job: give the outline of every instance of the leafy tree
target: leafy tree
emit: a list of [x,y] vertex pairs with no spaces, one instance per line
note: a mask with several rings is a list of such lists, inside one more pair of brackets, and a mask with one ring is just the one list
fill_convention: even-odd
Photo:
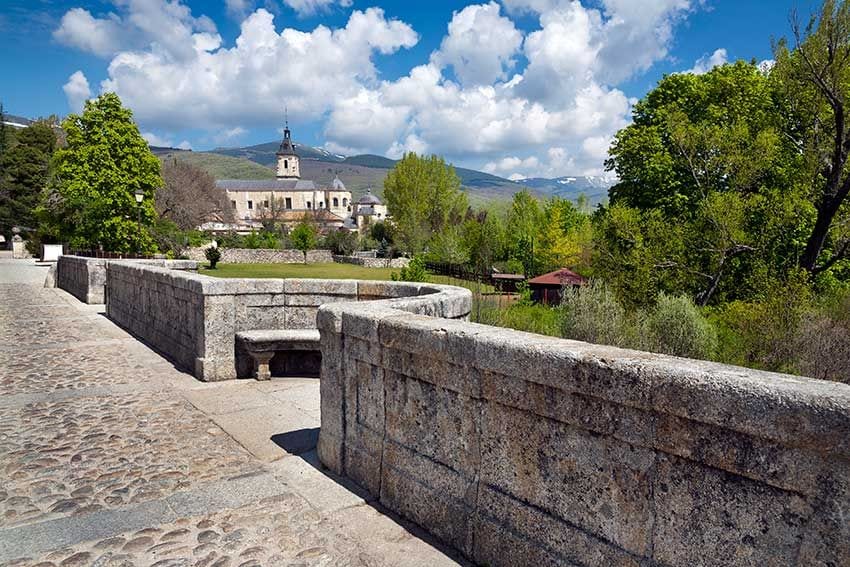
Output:
[[183,230],[194,229],[205,222],[215,220],[221,222],[232,222],[233,212],[224,190],[217,187],[214,178],[204,171],[190,164],[175,159],[164,163],[162,167],[163,186],[156,191],[155,205],[157,213],[160,217],[173,221]]
[[740,62],[717,67],[704,75],[676,74],[667,76],[634,107],[633,123],[616,134],[606,167],[616,172],[620,181],[610,190],[611,203],[619,203],[643,209],[658,208],[670,217],[695,211],[711,191],[757,192],[762,186],[788,185],[787,172],[793,156],[792,148],[781,140],[778,128],[780,116],[774,103],[770,79],[755,64]]
[[0,155],[0,232],[10,239],[12,226],[19,226],[32,231],[36,226],[35,211],[40,201],[43,192],[48,184],[51,172],[50,163],[56,144],[56,138],[51,128],[43,122],[37,122],[17,133],[15,142],[7,147]]
[[503,225],[497,219],[497,214],[493,211],[483,211],[478,214],[477,218],[467,219],[463,227],[464,242],[469,255],[469,263],[477,274],[485,274],[491,270],[495,261],[502,254],[504,246],[504,236]]
[[317,232],[314,225],[306,219],[305,219],[294,228],[290,234],[290,239],[294,247],[302,252],[304,256],[304,263],[307,264],[307,252],[315,248],[317,243]]
[[343,229],[335,230],[328,233],[324,240],[324,247],[328,248],[335,254],[348,256],[353,254],[358,248],[358,235],[350,230]]
[[[56,168],[53,186],[42,208],[43,232],[70,242],[72,247],[97,247],[116,252],[154,252],[156,247],[147,229],[156,217],[154,198],[157,188],[162,186],[159,160],[153,155],[132,119],[131,111],[123,107],[118,95],[107,93],[94,100],[87,101],[82,115],[71,114],[61,123],[67,138],[67,146],[56,152]],[[135,193],[138,189],[143,195],[142,204],[136,204]]]
[[535,243],[543,218],[543,214],[538,202],[528,190],[522,190],[514,195],[507,219],[507,239],[511,252],[511,256],[522,264],[526,276],[532,277],[538,274],[537,264],[534,257]]
[[417,254],[425,250],[427,244],[434,235],[440,233],[449,226],[460,221],[467,208],[466,196],[460,191],[460,179],[451,166],[447,165],[443,159],[436,156],[422,157],[414,153],[407,153],[389,173],[384,183],[384,195],[395,226],[395,240],[407,252]]
[[798,265],[812,274],[823,272],[850,255],[850,235],[841,230],[848,220],[845,206],[850,189],[850,172],[847,165],[850,148],[850,126],[847,115],[850,110],[850,5],[843,1],[824,0],[819,15],[811,17],[806,25],[801,24],[796,15],[792,13],[793,50],[784,39],[775,46],[776,64],[771,74],[777,86],[777,93],[786,118],[782,130],[803,158],[803,172],[807,174],[810,191],[808,197],[817,212]]

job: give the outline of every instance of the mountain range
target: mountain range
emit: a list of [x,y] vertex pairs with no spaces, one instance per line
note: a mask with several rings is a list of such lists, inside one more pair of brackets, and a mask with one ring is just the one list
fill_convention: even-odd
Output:
[[[467,194],[473,204],[492,199],[509,199],[513,194],[526,188],[542,197],[555,195],[576,201],[583,194],[592,206],[605,200],[610,187],[615,182],[614,178],[602,176],[567,176],[555,178],[531,178],[514,181],[484,172],[466,168],[456,167],[456,171]],[[333,153],[323,149],[296,143],[296,152],[301,159],[301,175],[320,184],[329,184],[335,176],[339,176],[356,197],[371,188],[376,194],[382,194],[384,178],[397,161],[382,156],[367,154],[348,156]],[[168,148],[151,148],[157,155],[188,161],[207,171],[216,178],[247,178],[260,179],[273,177],[279,142],[269,142],[250,146],[231,148],[218,148],[205,152],[194,152]]]

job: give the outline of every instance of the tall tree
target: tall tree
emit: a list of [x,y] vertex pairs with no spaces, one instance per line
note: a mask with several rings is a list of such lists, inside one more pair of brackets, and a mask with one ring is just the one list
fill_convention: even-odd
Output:
[[[156,217],[154,199],[156,191],[162,184],[159,160],[153,155],[132,119],[131,110],[124,108],[117,94],[106,93],[94,100],[87,101],[82,115],[71,114],[61,123],[67,138],[67,146],[56,152],[56,170],[52,190],[44,204],[42,216],[45,232],[66,241],[74,247],[100,247],[113,252],[154,252],[156,247],[147,229]],[[141,204],[136,203],[135,192],[140,191],[143,197]]]
[[233,217],[233,212],[224,190],[217,187],[214,178],[204,171],[188,163],[174,159],[164,163],[162,167],[163,186],[156,191],[155,207],[159,217],[173,221],[182,230],[193,229],[208,221],[230,222]]
[[57,142],[53,130],[47,125],[41,122],[37,122],[20,131],[16,137],[16,142],[8,147],[0,156],[0,223],[0,232],[9,238],[12,226],[19,226],[29,231],[36,227],[35,210],[47,185],[50,175],[50,163]]
[[538,235],[543,219],[543,214],[538,200],[525,188],[514,195],[507,217],[507,238],[512,258],[522,264],[526,276],[531,277],[538,275],[538,268],[535,259],[535,246],[539,247],[539,240]]
[[422,157],[414,153],[407,153],[389,173],[384,183],[384,196],[396,227],[396,240],[408,253],[417,254],[422,252],[431,238],[445,229],[451,224],[458,224],[462,219],[467,207],[466,195],[460,191],[460,180],[453,168],[438,156]]
[[780,41],[775,48],[776,64],[772,72],[788,118],[784,131],[805,158],[811,186],[810,198],[816,210],[816,218],[799,261],[799,266],[814,274],[824,271],[850,255],[850,236],[840,233],[836,222],[850,193],[850,172],[847,165],[850,148],[850,59],[850,5],[843,1],[825,0],[818,15],[813,15],[804,26],[796,15],[792,13],[793,48],[789,48],[785,40]]

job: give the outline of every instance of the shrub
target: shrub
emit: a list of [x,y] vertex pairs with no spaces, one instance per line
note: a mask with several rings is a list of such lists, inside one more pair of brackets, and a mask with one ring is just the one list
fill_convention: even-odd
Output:
[[717,332],[711,324],[701,313],[691,299],[685,296],[671,296],[661,292],[654,306],[638,313],[641,347],[651,351],[689,358],[708,359],[714,357],[717,349]]
[[355,252],[358,248],[358,234],[344,229],[331,231],[325,238],[322,246],[330,250],[333,254],[349,256]]
[[420,256],[417,256],[412,259],[407,267],[401,268],[400,273],[393,272],[390,278],[394,281],[424,282],[428,282],[428,274],[425,265],[424,259]]
[[562,302],[564,312],[563,323],[563,337],[594,343],[625,347],[636,346],[636,334],[624,309],[608,286],[597,280],[587,286],[565,289]]
[[218,247],[211,246],[206,249],[204,253],[206,258],[210,264],[210,269],[216,269],[216,264],[220,261],[221,257],[221,252]]

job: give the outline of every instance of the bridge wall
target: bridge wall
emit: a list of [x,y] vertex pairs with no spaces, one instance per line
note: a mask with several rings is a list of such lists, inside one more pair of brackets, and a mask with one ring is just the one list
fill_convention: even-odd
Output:
[[412,315],[378,302],[321,306],[317,320],[322,338],[322,422],[319,457],[332,471],[355,480],[387,506],[483,565],[850,565],[850,386],[558,339],[457,321]]

